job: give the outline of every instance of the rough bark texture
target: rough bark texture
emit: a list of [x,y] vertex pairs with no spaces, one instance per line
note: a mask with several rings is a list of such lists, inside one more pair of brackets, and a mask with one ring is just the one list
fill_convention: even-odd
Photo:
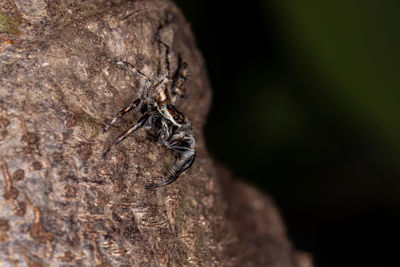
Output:
[[[284,227],[277,210],[268,198],[249,186],[231,180],[228,173],[220,167],[218,172],[205,149],[202,129],[210,103],[211,92],[207,79],[202,58],[195,46],[191,31],[181,12],[169,1],[148,1],[0,0],[0,241],[0,266],[289,266],[310,266],[309,256],[294,252],[286,237]],[[178,54],[187,62],[191,78],[185,89],[186,97],[177,104],[192,122],[198,145],[198,157],[192,168],[173,184],[154,190],[144,190],[145,185],[162,180],[174,157],[170,151],[157,145],[151,133],[141,130],[114,148],[107,159],[100,157],[106,147],[124,130],[139,118],[134,111],[104,135],[103,126],[115,113],[135,99],[138,79],[126,70],[107,62],[104,58],[129,61],[151,77],[158,75],[163,66],[163,55],[153,35],[161,27],[160,36],[172,49],[171,69],[176,70]]]

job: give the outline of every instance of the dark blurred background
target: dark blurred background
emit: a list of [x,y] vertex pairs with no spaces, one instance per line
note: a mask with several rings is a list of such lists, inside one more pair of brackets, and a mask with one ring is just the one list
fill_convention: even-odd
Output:
[[206,128],[208,148],[216,160],[225,164],[239,177],[267,192],[276,200],[286,221],[289,235],[297,248],[313,253],[316,266],[384,266],[395,263],[399,254],[400,200],[400,34],[400,1],[345,0],[341,1],[301,0],[252,1],[240,3],[205,0],[178,0],[177,2],[192,25],[199,46],[205,58],[214,93],[213,105]]

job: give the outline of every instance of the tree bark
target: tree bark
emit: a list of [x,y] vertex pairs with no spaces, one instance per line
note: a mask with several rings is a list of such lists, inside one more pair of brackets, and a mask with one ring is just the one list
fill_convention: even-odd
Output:
[[[274,205],[266,196],[245,184],[233,180],[225,169],[215,167],[205,148],[202,130],[210,104],[211,94],[202,58],[196,47],[190,28],[179,10],[168,0],[125,1],[119,0],[110,1],[92,0],[87,1],[1,0],[0,27],[0,266],[311,266],[309,255],[295,252],[287,239],[282,221]],[[138,78],[119,66],[110,63],[105,58],[127,61],[151,77],[157,77],[163,67],[164,56],[154,36],[158,30],[161,39],[171,48],[171,71],[176,70],[179,56],[187,63],[191,81],[185,86],[185,96],[177,105],[192,122],[198,146],[198,157],[193,167],[173,184],[153,190],[143,189],[146,184],[162,181],[175,156],[167,149],[156,145],[154,136],[144,130],[138,131],[119,145],[114,147],[108,158],[101,157],[106,147],[123,131],[138,120],[139,114],[133,111],[106,133],[101,133],[105,123],[137,97]]]

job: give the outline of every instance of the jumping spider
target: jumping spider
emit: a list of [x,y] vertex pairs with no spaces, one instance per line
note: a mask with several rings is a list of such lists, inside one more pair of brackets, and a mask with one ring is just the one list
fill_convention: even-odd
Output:
[[170,64],[169,60],[170,54],[170,48],[165,44],[159,40],[164,50],[164,57],[166,73],[153,79],[148,78],[144,73],[137,69],[131,63],[120,61],[109,61],[115,64],[121,65],[126,67],[141,78],[141,85],[138,91],[138,98],[125,108],[119,111],[111,121],[105,125],[104,131],[106,131],[126,113],[138,107],[142,115],[136,124],[133,125],[120,135],[104,152],[103,157],[110,151],[113,146],[119,143],[132,133],[142,127],[146,129],[154,129],[158,138],[158,145],[166,147],[178,153],[179,157],[169,171],[167,179],[158,184],[147,185],[145,189],[152,189],[172,183],[184,172],[192,166],[196,156],[196,145],[190,122],[174,105],[178,98],[183,96],[181,89],[187,78],[186,64],[178,56],[178,67],[172,78],[170,74]]

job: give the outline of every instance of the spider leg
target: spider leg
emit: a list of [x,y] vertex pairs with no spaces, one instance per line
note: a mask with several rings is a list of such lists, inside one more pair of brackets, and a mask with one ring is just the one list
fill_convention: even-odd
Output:
[[149,189],[153,189],[166,185],[170,184],[180,177],[180,175],[185,171],[191,167],[194,161],[196,156],[196,151],[195,153],[194,151],[190,153],[191,155],[185,159],[185,163],[178,168],[173,174],[171,174],[167,180],[158,184],[154,184],[148,185],[144,188]]
[[[169,79],[171,78],[170,73],[171,72],[170,67],[170,53],[170,47],[162,41],[159,35],[159,31],[155,34],[155,39],[163,46],[165,50],[164,57],[164,61],[166,69],[167,76]],[[162,28],[158,29],[160,30]]]
[[[141,96],[146,95],[148,94],[149,88],[151,85],[150,78],[145,74],[141,71],[136,68],[135,66],[128,62],[115,60],[112,60],[108,58],[105,57],[103,58],[113,64],[124,66],[126,67],[134,73],[140,75],[142,79],[141,82],[139,89],[139,93]],[[144,95],[142,91],[144,87],[146,90],[145,94]]]
[[[158,184],[152,184],[145,187],[147,189],[154,189],[166,185],[170,184],[180,177],[180,175],[192,166],[196,157],[196,150],[193,143],[192,145],[188,142],[180,140],[173,140],[168,147],[174,150],[182,152],[181,156],[171,169],[168,179]],[[190,140],[193,142],[195,139]]]
[[158,144],[159,146],[164,145],[165,145],[170,136],[170,130],[165,120],[162,120],[161,122],[161,126],[162,126],[160,130],[159,131],[158,136],[159,134]]
[[172,88],[171,93],[175,101],[177,97],[184,97],[183,89],[184,85],[187,81],[190,75],[187,69],[187,65],[186,63],[182,61],[182,58],[179,54],[178,59],[178,67],[172,78],[171,87]]
[[125,66],[133,72],[138,74],[144,78],[144,79],[149,86],[151,83],[149,78],[142,72],[134,67],[131,63],[123,61],[115,61],[112,63],[119,65]]
[[116,122],[125,114],[130,111],[134,109],[140,104],[141,100],[142,99],[138,98],[128,106],[125,108],[119,111],[111,121],[107,123],[103,131],[105,132]]
[[129,135],[133,132],[140,128],[146,123],[149,118],[149,114],[144,114],[138,121],[138,123],[132,126],[128,129],[116,140],[109,146],[103,154],[103,158],[105,158],[107,154],[111,149],[113,146],[121,142],[122,141]]
[[131,63],[123,61],[114,60],[104,57],[104,59],[113,64],[115,64],[125,66],[133,72],[140,75],[141,76],[145,79],[148,84],[150,84],[150,79],[142,72],[134,67]]
[[[126,67],[133,72],[140,75],[142,77],[142,81],[144,81],[144,85],[142,82],[139,88],[139,94],[142,98],[143,95],[142,91],[144,87],[146,90],[146,95],[148,90],[151,85],[150,79],[142,72],[134,67],[133,65],[128,62],[112,60],[108,58],[104,57],[104,59],[113,64],[125,66]],[[141,98],[138,98],[131,104],[125,108],[119,111],[115,116],[110,122],[105,125],[104,132],[105,132],[115,123],[125,114],[130,111],[134,109],[140,104],[141,100]],[[147,109],[147,105],[142,105],[142,109],[141,111],[143,115],[143,110]]]

